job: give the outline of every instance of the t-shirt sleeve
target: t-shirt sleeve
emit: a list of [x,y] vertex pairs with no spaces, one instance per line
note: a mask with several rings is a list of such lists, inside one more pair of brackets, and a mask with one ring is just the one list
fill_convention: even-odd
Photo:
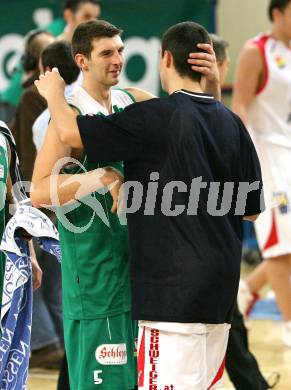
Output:
[[143,114],[139,104],[134,104],[127,107],[123,112],[107,116],[97,115],[92,116],[88,115],[84,116],[78,116],[77,121],[81,137],[87,157],[89,162],[96,163],[100,163],[110,161],[128,161],[137,159],[142,152],[143,148],[144,140],[146,136]]
[[240,145],[239,168],[239,173],[240,189],[237,200],[245,204],[244,216],[248,216],[258,214],[264,211],[265,207],[263,189],[263,184],[259,159],[253,142],[247,130],[241,121],[239,122],[240,129]]

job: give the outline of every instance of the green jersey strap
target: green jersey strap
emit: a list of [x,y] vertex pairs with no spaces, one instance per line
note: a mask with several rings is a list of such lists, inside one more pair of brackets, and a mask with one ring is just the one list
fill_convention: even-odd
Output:
[[77,111],[79,115],[83,115],[83,114],[79,108],[73,104],[72,103],[68,103],[71,108]]

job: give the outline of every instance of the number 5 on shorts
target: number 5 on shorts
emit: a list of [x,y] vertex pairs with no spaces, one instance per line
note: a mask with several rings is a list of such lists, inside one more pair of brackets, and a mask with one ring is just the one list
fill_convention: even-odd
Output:
[[103,373],[102,372],[102,370],[95,370],[94,373],[94,383],[96,384],[100,384],[104,381],[103,380],[102,378],[99,378],[99,374]]

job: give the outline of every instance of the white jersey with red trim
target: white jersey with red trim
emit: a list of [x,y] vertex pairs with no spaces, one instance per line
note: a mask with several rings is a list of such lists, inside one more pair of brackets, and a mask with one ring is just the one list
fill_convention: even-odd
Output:
[[249,112],[249,120],[250,132],[256,147],[259,156],[262,169],[266,200],[267,206],[273,206],[278,204],[278,198],[286,197],[285,201],[291,198],[291,170],[289,170],[291,166],[291,50],[281,41],[275,39],[269,35],[262,35],[250,41],[259,47],[262,56],[264,65],[265,79],[250,107]]
[[264,258],[277,257],[291,252],[291,163],[291,50],[281,41],[275,39],[269,35],[262,35],[250,41],[259,48],[263,61],[265,78],[252,103],[249,110],[249,118],[250,132],[258,153],[261,165],[267,210],[261,214],[255,224],[258,242]]

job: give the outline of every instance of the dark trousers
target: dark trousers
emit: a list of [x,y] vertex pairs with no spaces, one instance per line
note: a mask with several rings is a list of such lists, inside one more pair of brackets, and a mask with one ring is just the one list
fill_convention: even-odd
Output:
[[269,389],[269,385],[261,374],[258,364],[255,358],[249,350],[248,343],[247,330],[244,324],[242,315],[241,314],[236,306],[233,317],[229,338],[226,357],[226,369],[231,380],[234,385],[236,390],[265,390]]
[[70,390],[69,378],[67,361],[66,354],[65,354],[61,365],[58,382],[57,389],[58,390]]

